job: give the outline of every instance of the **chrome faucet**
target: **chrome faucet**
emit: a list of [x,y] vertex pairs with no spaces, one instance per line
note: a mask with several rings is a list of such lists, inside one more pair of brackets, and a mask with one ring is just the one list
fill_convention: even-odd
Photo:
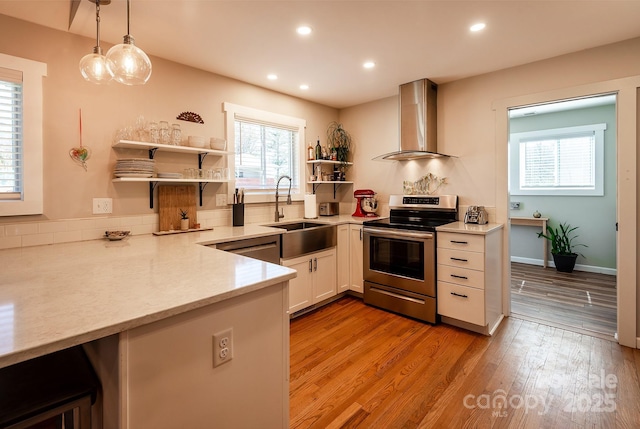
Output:
[[278,220],[284,217],[284,213],[280,214],[279,209],[279,191],[278,193],[280,181],[284,178],[289,179],[289,187],[288,194],[286,202],[287,206],[292,204],[291,195],[291,187],[292,181],[291,176],[283,175],[278,178],[276,189],[275,198],[275,221],[278,222],[280,221]]

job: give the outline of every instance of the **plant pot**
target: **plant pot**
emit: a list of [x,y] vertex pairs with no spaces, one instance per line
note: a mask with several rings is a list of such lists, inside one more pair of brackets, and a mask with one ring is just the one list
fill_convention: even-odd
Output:
[[558,272],[562,272],[571,273],[575,266],[576,260],[578,255],[576,254],[563,255],[557,254],[552,254],[555,266]]
[[189,228],[189,219],[181,219],[180,222],[180,230],[188,230]]

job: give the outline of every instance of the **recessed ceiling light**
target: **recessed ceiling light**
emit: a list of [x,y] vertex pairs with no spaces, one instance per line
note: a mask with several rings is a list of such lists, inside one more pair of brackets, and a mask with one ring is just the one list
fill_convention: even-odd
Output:
[[301,26],[296,29],[297,33],[301,35],[309,35],[312,31],[312,29],[308,26]]
[[275,74],[271,74],[267,75],[267,77],[269,80],[277,80],[278,78],[279,77]]
[[376,64],[372,61],[368,61],[363,64],[363,66],[364,68],[369,69],[374,68]]
[[486,24],[484,23],[476,23],[470,27],[470,31],[475,32],[477,32],[483,30],[486,26]]
[[307,90],[309,89],[309,85],[305,84],[302,84],[298,87],[302,90]]

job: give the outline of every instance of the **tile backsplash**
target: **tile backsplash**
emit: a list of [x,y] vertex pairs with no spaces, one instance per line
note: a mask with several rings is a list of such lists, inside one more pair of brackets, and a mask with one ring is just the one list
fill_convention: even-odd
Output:
[[[128,230],[134,235],[150,234],[159,230],[159,218],[157,214],[143,215],[99,217],[47,221],[10,223],[0,224],[0,249],[32,246],[102,239],[106,230]],[[230,226],[232,222],[232,213],[230,208],[197,212],[198,220],[202,227],[211,227]],[[245,213],[245,224],[273,222],[274,206],[265,205],[247,206]],[[304,213],[303,204],[295,204],[289,205],[284,205],[285,219],[297,219],[302,217]]]

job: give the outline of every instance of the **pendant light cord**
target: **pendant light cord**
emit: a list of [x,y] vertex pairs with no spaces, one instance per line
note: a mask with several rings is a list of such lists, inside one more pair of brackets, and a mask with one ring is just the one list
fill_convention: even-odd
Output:
[[96,38],[96,45],[99,49],[100,47],[100,0],[96,1],[96,21],[97,25]]
[[131,1],[127,0],[127,35],[130,35],[130,2]]

